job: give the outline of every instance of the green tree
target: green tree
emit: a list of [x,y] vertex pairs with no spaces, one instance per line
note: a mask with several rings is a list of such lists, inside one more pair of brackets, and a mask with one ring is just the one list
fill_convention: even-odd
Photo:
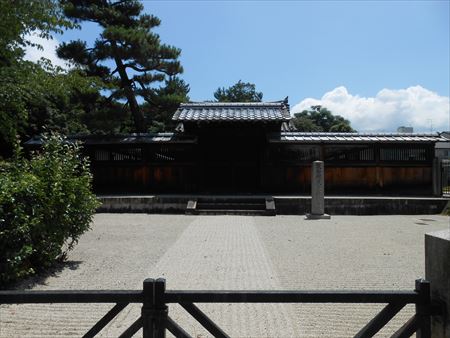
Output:
[[245,83],[239,80],[236,84],[228,88],[218,88],[214,93],[214,97],[217,101],[222,102],[261,102],[263,97],[263,92],[257,92],[256,89],[255,84],[249,83]]
[[148,129],[152,132],[157,132],[170,131],[174,129],[175,125],[172,120],[173,114],[182,102],[188,102],[189,98],[188,94],[189,90],[189,85],[185,83],[185,81],[177,77],[173,77],[173,78],[166,80],[164,86],[156,89],[147,99],[147,103],[143,105],[143,110],[146,116],[153,116],[152,121]]
[[[95,131],[92,121],[103,120],[102,130],[109,126],[107,122],[119,124],[121,119],[114,120],[109,117],[102,117],[99,112],[104,111],[113,106],[113,103],[109,103],[100,95],[100,91],[103,87],[101,81],[97,81],[93,78],[85,78],[76,71],[65,72],[47,62],[42,61],[36,64],[28,61],[22,61],[10,66],[0,67],[0,76],[2,80],[0,84],[0,155],[9,156],[12,150],[12,145],[17,134],[23,140],[46,131],[57,131],[65,134]],[[120,113],[120,108],[115,109]]]
[[[51,34],[55,32],[61,33],[63,28],[73,27],[73,23],[67,20],[64,16],[58,2],[50,0],[0,0],[0,77],[3,81],[0,81],[0,155],[7,156],[11,155],[12,147],[16,135],[25,136],[30,128],[30,116],[40,110],[34,105],[36,104],[49,112],[54,112],[55,105],[47,106],[51,95],[49,86],[57,89],[66,83],[64,78],[56,73],[61,74],[60,70],[53,69],[46,63],[36,64],[23,60],[25,46],[37,46],[30,39],[30,34],[35,34],[44,38],[51,38]],[[67,94],[60,89],[58,96]],[[50,85],[58,81],[59,85]]]
[[318,105],[316,106],[311,106],[311,110],[304,110],[299,113],[295,113],[292,122],[298,131],[311,132],[354,132],[348,120],[339,115],[333,115],[331,111],[324,107]]
[[[72,61],[86,72],[86,76],[95,76],[100,78],[107,84],[111,94],[110,99],[125,100],[128,107],[133,117],[135,132],[146,132],[146,119],[138,101],[139,97],[151,101],[157,91],[155,84],[160,83],[175,76],[183,71],[179,61],[180,49],[161,43],[159,36],[151,30],[160,25],[160,20],[153,15],[141,14],[143,6],[138,0],[122,1],[92,0],[62,0],[65,14],[76,23],[87,21],[97,23],[103,30],[92,47],[88,48],[86,42],[80,40],[63,43],[58,49],[58,56]],[[112,69],[108,66],[107,62],[112,60],[115,67]]]
[[50,39],[52,33],[62,33],[62,29],[73,27],[73,23],[66,19],[57,1],[55,0],[0,0],[0,67],[16,62],[20,61],[24,54],[23,48],[27,46],[39,46],[29,40],[30,34],[35,34],[40,37]]
[[94,125],[99,119],[103,124],[102,130],[107,130],[113,122],[117,129],[120,124],[120,118],[113,119],[109,116],[103,118],[101,114],[103,111],[107,111],[114,107],[120,112],[120,109],[115,102],[109,102],[101,96],[100,92],[104,87],[102,81],[92,77],[86,78],[76,70],[66,72],[62,72],[55,68],[49,65],[44,69],[37,71],[33,80],[34,88],[32,89],[36,94],[27,100],[27,109],[29,116],[25,130],[25,136],[31,136],[40,134],[46,130],[59,132],[65,134],[96,132]]

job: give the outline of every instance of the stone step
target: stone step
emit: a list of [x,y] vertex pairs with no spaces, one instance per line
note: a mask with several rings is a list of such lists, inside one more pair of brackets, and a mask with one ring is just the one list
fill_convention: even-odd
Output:
[[232,203],[224,202],[220,203],[208,202],[209,203],[201,202],[197,202],[197,209],[209,209],[232,210],[265,210],[266,208],[265,201],[261,202],[263,203]]
[[215,197],[207,198],[203,197],[196,199],[192,199],[187,203],[186,214],[203,215],[225,215],[262,215],[269,216],[276,215],[275,205],[272,197],[263,198],[235,197]]
[[265,202],[265,198],[257,197],[253,198],[245,197],[232,197],[213,196],[211,197],[201,197],[197,198],[198,203],[244,203],[242,204],[251,203],[249,204],[256,203],[263,203]]
[[228,209],[230,210],[224,209],[197,209],[194,214],[199,215],[235,215],[256,216],[268,216],[271,214],[268,214],[266,210],[259,210],[237,209]]

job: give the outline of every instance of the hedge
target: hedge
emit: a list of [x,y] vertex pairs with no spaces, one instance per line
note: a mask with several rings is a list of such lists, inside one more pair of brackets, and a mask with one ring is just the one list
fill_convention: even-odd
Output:
[[44,143],[41,151],[33,154],[29,160],[25,158],[20,147],[17,147],[14,157],[7,166],[3,165],[0,169],[0,286],[4,286],[51,266],[57,261],[65,259],[67,252],[72,249],[82,234],[90,228],[92,218],[99,203],[95,195],[91,191],[92,178],[89,169],[89,163],[87,159],[81,157],[79,145],[67,142],[64,137],[54,134],[43,138]]

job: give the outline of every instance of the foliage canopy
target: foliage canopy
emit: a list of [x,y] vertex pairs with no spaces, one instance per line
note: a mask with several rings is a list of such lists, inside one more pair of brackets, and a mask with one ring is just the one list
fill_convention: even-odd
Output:
[[52,33],[56,32],[60,33],[63,28],[74,27],[75,24],[66,19],[57,1],[47,0],[32,1],[18,0],[0,0],[2,8],[0,12],[0,79],[0,145],[0,154],[10,156],[16,135],[26,138],[43,131],[43,127],[64,132],[75,132],[86,131],[87,127],[83,119],[87,111],[84,106],[84,101],[77,98],[93,95],[99,91],[98,84],[94,81],[84,79],[77,71],[65,72],[60,68],[52,66],[49,61],[44,59],[36,63],[23,60],[25,46],[37,45],[32,43],[30,33],[45,38],[50,38]]
[[292,122],[298,131],[309,132],[352,132],[354,131],[350,124],[351,123],[340,115],[333,115],[331,111],[324,107],[318,105],[316,106],[312,106],[310,110],[304,110],[299,113],[295,113]]
[[240,80],[235,84],[228,88],[218,88],[214,93],[214,97],[217,101],[222,102],[261,102],[263,97],[263,92],[257,92],[255,84],[249,83],[245,83]]
[[[160,25],[160,20],[155,16],[141,13],[144,6],[137,0],[124,1],[84,0],[62,0],[64,13],[76,23],[87,21],[97,23],[103,30],[92,47],[88,48],[86,42],[80,40],[63,43],[58,49],[58,56],[67,60],[71,60],[83,70],[87,76],[94,76],[100,78],[107,85],[110,92],[109,100],[125,100],[133,116],[135,132],[147,132],[147,122],[143,111],[138,101],[139,96],[153,106],[158,95],[158,89],[154,84],[163,83],[173,83],[175,77],[183,71],[178,58],[181,52],[178,48],[161,43],[159,36],[151,30]],[[181,93],[187,94],[188,88],[181,83]],[[113,61],[114,67],[108,65],[107,61]]]
[[74,24],[65,17],[57,1],[55,0],[0,0],[1,9],[0,14],[0,66],[8,65],[22,58],[24,54],[23,47],[28,46],[38,46],[29,39],[30,34],[34,34],[42,38],[48,39],[51,38],[51,33],[62,33],[62,28],[67,28],[74,27]]
[[[176,75],[182,71],[178,59],[180,50],[160,43],[158,36],[151,31],[159,24],[159,19],[150,15],[141,15],[142,3],[134,1],[0,0],[0,78],[0,156],[11,156],[16,134],[23,140],[48,130],[56,131],[67,134],[86,133],[105,134],[135,131],[164,131],[173,127],[171,116],[181,102],[188,101],[189,86]],[[67,69],[52,66],[49,60],[42,59],[36,63],[23,60],[26,46],[35,46],[33,35],[49,39],[53,33],[61,33],[68,28],[78,28],[83,21],[97,22],[104,28],[95,45],[88,49],[84,41],[75,41],[61,46],[59,54],[79,66]],[[111,59],[117,66],[110,69]]]

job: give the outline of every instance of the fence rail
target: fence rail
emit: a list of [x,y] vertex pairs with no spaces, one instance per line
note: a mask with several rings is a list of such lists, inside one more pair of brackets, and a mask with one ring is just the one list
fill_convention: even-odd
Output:
[[[420,302],[418,293],[414,291],[225,291],[184,291],[170,290],[165,292],[163,299],[165,303],[180,303],[184,302],[203,303],[389,303],[393,302],[416,303]],[[122,290],[112,291],[99,291],[90,290],[86,291],[0,291],[0,304],[71,303],[143,303],[143,291],[126,291]]]
[[146,279],[143,284],[143,290],[91,291],[0,291],[0,304],[51,303],[116,303],[83,337],[94,337],[130,303],[142,303],[142,309],[141,316],[119,337],[131,337],[142,328],[144,338],[153,337],[165,337],[166,329],[177,337],[191,337],[187,332],[168,316],[168,303],[178,303],[209,332],[215,337],[229,337],[225,332],[193,303],[367,303],[388,304],[374,318],[357,333],[354,337],[372,337],[383,327],[407,304],[416,304],[416,314],[391,337],[408,337],[417,331],[418,337],[425,338],[431,337],[430,328],[430,321],[433,314],[433,307],[430,300],[430,283],[421,279],[416,280],[416,287],[414,291],[181,291],[175,290],[165,291],[165,279]]

